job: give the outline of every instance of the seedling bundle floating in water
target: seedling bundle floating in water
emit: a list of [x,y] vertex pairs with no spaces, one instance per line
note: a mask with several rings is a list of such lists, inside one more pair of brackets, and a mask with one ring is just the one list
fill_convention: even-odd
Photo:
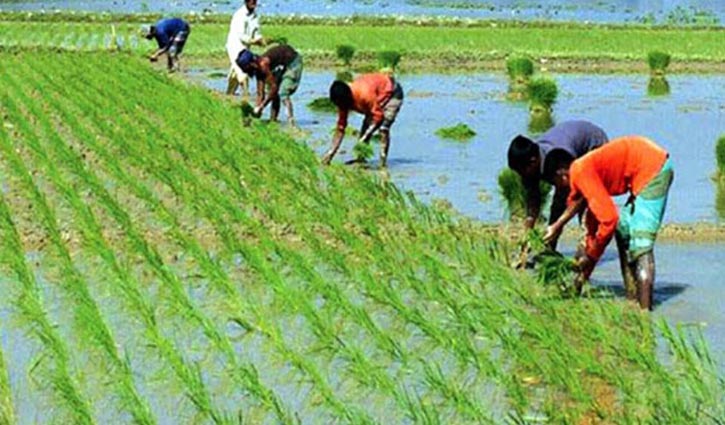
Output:
[[440,128],[435,133],[438,137],[464,142],[469,140],[477,134],[474,130],[471,129],[468,125],[463,123],[460,123],[455,126]]
[[329,97],[321,97],[313,100],[307,104],[308,108],[313,111],[320,112],[324,112],[333,113],[337,111],[336,105],[331,101]]

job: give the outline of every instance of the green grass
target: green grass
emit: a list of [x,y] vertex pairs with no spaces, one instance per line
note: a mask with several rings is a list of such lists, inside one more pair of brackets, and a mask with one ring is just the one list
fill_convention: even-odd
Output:
[[[553,25],[538,25],[532,24],[461,27],[397,25],[377,26],[367,24],[363,21],[355,25],[325,25],[312,21],[307,25],[290,25],[271,23],[265,26],[265,35],[272,37],[284,37],[309,60],[336,60],[335,49],[340,45],[351,45],[356,51],[356,57],[361,61],[376,62],[376,56],[380,50],[403,52],[407,62],[424,62],[430,66],[450,69],[450,63],[473,63],[493,59],[503,59],[512,54],[540,58],[597,59],[627,61],[623,66],[634,69],[647,51],[660,50],[669,52],[678,62],[696,60],[725,61],[725,52],[721,47],[725,42],[725,34],[721,31],[698,29],[655,29],[631,27]],[[116,44],[111,38],[111,24],[104,22],[45,22],[0,20],[0,46],[42,46],[55,48],[88,50],[109,49]],[[228,21],[217,23],[196,23],[184,53],[187,57],[226,57],[222,41],[228,30]],[[153,44],[137,36],[138,24],[121,22],[115,26],[121,48],[137,53],[151,52]],[[373,48],[370,43],[371,39],[377,40]]]
[[462,123],[459,123],[454,126],[441,128],[436,130],[435,134],[439,137],[444,139],[448,139],[463,142],[470,140],[477,133],[466,124]]
[[[658,325],[631,305],[615,299],[563,299],[555,287],[542,287],[532,276],[509,269],[511,245],[477,223],[428,206],[375,175],[337,165],[322,167],[312,150],[273,127],[257,122],[241,128],[238,108],[203,89],[151,68],[146,61],[128,54],[0,51],[3,70],[0,76],[0,175],[4,184],[0,199],[0,271],[6,294],[0,301],[11,317],[0,328],[16,337],[2,348],[7,369],[19,374],[20,382],[35,382],[22,393],[24,405],[44,406],[38,414],[66,423],[149,422],[162,417],[176,422],[249,423],[339,422],[350,423],[500,423],[544,415],[551,423],[577,423],[598,417],[613,423],[702,423],[723,416],[723,386],[698,334]],[[177,120],[177,104],[198,112],[194,119]],[[0,374],[0,412],[18,400],[7,401]],[[659,336],[666,340],[667,354],[654,347]],[[601,393],[617,394],[615,402],[607,405]],[[34,421],[36,416],[22,416],[17,422]]]

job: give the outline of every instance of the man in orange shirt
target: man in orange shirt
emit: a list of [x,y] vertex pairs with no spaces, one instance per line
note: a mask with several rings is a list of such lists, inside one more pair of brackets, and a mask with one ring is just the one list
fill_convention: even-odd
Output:
[[[587,229],[585,254],[577,261],[579,275],[576,281],[577,291],[590,275],[612,237],[616,235],[621,267],[628,298],[637,300],[642,308],[651,309],[655,274],[653,247],[664,214],[668,194],[674,175],[668,153],[649,139],[637,136],[617,138],[575,161],[567,152],[557,152],[547,157],[544,171],[554,182],[557,187],[570,187],[567,209],[558,220],[547,229],[545,241],[559,236],[564,225],[579,211],[588,206],[585,222]],[[620,214],[611,197],[628,193],[630,197]]]
[[338,107],[338,118],[336,131],[331,148],[324,156],[322,160],[323,164],[329,164],[341,145],[347,125],[349,111],[355,111],[365,116],[361,128],[359,141],[367,144],[375,131],[380,130],[381,142],[380,161],[381,167],[386,167],[390,140],[390,128],[395,120],[403,102],[403,89],[390,75],[383,73],[362,74],[350,84],[337,80],[330,86],[330,99]]

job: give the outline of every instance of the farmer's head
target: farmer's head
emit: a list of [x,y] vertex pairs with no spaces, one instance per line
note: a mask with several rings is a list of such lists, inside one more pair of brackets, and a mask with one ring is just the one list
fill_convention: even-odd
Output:
[[249,13],[254,13],[255,9],[256,11],[257,4],[257,0],[245,0],[245,5]]
[[545,180],[553,182],[553,183],[557,189],[564,189],[568,188],[570,184],[569,175],[569,169],[574,159],[571,154],[562,149],[554,149],[547,154],[544,164],[544,172],[543,176]]
[[352,108],[353,104],[353,99],[352,92],[348,84],[340,80],[336,80],[331,85],[329,94],[331,102],[339,108],[348,110]]
[[519,174],[523,178],[534,178],[539,176],[540,172],[540,153],[538,145],[524,135],[517,135],[511,142],[508,152],[508,166]]
[[157,31],[156,26],[152,25],[148,25],[143,27],[142,27],[141,31],[144,37],[149,40],[153,38],[154,38],[157,33]]
[[244,49],[239,55],[236,62],[240,69],[247,74],[254,76],[258,70],[258,61],[259,57],[247,49]]

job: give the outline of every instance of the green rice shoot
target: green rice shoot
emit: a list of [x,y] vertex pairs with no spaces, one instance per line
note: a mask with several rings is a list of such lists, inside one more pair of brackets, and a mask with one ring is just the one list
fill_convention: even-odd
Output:
[[[526,190],[521,179],[520,175],[510,168],[506,167],[499,173],[498,180],[499,192],[503,199],[510,219],[525,219],[527,206],[526,203]],[[552,188],[548,183],[542,181],[539,188],[541,195],[542,205],[546,204],[548,198]]]
[[453,140],[463,142],[467,141],[474,137],[477,133],[466,124],[462,123],[459,123],[453,126],[441,128],[436,130],[435,134],[440,138]]
[[671,55],[667,53],[660,51],[649,51],[647,57],[647,61],[650,69],[653,74],[659,75],[663,75],[668,67],[670,63],[671,59]]
[[528,80],[534,73],[534,63],[529,57],[513,56],[506,59],[506,66],[507,74],[512,81],[519,80]]
[[531,106],[534,107],[538,106],[551,111],[552,106],[556,103],[558,95],[558,88],[556,82],[550,78],[541,77],[531,81],[528,86],[528,92]]
[[348,67],[350,66],[355,53],[355,48],[350,45],[339,45],[335,47],[336,57],[341,60],[344,66]]

